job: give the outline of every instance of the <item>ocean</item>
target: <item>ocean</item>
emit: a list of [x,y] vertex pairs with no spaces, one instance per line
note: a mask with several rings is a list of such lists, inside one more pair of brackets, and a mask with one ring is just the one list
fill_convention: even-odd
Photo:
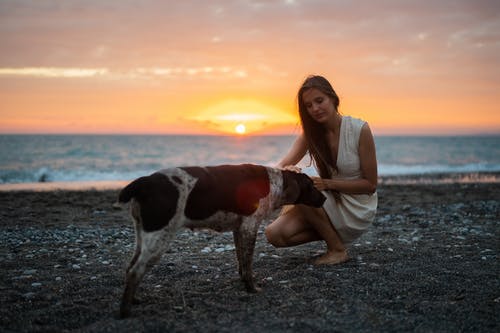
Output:
[[[30,183],[75,182],[128,181],[164,168],[175,166],[253,163],[272,166],[276,164],[288,150],[294,140],[294,136],[167,136],[113,135],[0,135],[0,184]],[[379,176],[383,179],[414,182],[443,181],[491,181],[500,182],[500,136],[417,137],[399,136],[375,136]],[[316,174],[307,156],[299,165],[309,174]]]

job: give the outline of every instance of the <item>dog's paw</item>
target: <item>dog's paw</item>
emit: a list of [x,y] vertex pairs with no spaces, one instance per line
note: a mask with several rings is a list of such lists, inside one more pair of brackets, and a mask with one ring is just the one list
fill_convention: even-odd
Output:
[[249,292],[254,293],[258,293],[262,292],[262,288],[258,287],[254,287],[252,291]]
[[262,291],[262,288],[255,286],[252,282],[251,284],[245,283],[246,291],[249,293],[258,293]]
[[120,307],[119,316],[120,319],[124,319],[130,317],[131,313],[131,307],[130,305],[126,305],[122,304]]

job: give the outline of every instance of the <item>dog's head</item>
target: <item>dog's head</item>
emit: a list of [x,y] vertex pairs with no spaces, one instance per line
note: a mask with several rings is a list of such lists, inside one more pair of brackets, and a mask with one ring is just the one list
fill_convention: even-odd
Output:
[[283,182],[284,204],[302,204],[319,208],[322,206],[326,198],[314,185],[310,177],[305,174],[286,170],[282,170],[283,178]]

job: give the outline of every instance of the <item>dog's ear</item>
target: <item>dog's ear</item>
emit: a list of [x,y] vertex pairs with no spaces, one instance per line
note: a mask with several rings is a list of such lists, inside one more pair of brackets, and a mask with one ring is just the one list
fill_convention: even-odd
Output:
[[292,204],[296,202],[299,196],[301,191],[300,186],[297,179],[297,174],[291,171],[283,171],[283,200],[285,204]]

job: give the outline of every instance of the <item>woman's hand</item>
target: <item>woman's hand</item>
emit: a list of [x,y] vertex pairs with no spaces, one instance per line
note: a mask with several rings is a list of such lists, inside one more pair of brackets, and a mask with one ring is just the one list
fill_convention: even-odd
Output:
[[320,191],[322,191],[330,189],[328,185],[328,181],[329,180],[318,177],[311,177],[311,178],[313,181],[315,187]]
[[298,173],[301,173],[302,172],[301,168],[296,166],[297,165],[287,165],[283,167],[282,170],[286,170]]
[[340,193],[336,190],[334,190],[333,186],[330,180],[329,179],[325,179],[318,177],[310,177],[313,181],[315,187],[320,191],[330,190],[330,192],[338,203],[339,202],[341,201],[341,197]]

